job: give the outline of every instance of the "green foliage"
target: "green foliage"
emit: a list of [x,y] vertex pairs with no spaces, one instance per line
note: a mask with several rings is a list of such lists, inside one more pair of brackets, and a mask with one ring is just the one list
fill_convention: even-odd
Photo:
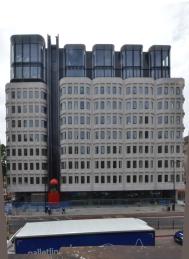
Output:
[[4,177],[6,174],[6,148],[4,144],[0,144],[0,158],[2,165],[2,170]]

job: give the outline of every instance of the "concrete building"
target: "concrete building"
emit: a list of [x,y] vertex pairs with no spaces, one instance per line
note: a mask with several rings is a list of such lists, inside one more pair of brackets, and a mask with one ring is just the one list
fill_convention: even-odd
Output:
[[34,199],[36,195],[41,195],[48,190],[48,183],[50,179],[55,178],[59,179],[61,192],[66,198],[83,197],[162,197],[173,198],[177,189],[184,189],[183,146],[183,101],[184,79],[170,77],[170,46],[157,45],[150,48],[148,52],[143,52],[142,45],[124,45],[120,51],[115,51],[113,45],[98,44],[93,47],[92,51],[86,51],[85,46],[80,44],[69,44],[59,49],[59,39],[56,37],[56,44],[52,44],[49,35],[46,48],[44,39],[39,35],[13,35],[11,39],[11,80],[6,86],[6,103],[8,178],[8,185],[9,191],[16,193],[17,199]]

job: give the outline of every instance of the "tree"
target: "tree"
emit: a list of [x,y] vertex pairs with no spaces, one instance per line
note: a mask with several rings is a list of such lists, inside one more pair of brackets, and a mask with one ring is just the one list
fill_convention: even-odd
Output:
[[2,166],[3,177],[4,176],[6,175],[6,148],[4,144],[0,144],[0,158]]

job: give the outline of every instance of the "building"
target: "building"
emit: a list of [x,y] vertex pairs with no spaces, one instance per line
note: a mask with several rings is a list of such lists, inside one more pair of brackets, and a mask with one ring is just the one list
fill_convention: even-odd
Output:
[[77,44],[68,44],[59,49],[59,39],[56,37],[56,44],[51,44],[51,39],[48,35],[46,48],[44,39],[39,35],[13,35],[11,39],[11,80],[6,86],[6,120],[8,183],[9,191],[16,193],[17,199],[33,200],[48,190],[49,179],[56,178],[60,180],[60,190],[64,197],[71,198],[76,196],[83,197],[124,197],[133,196],[148,197],[152,196],[165,197],[173,197],[177,189],[184,189],[183,148],[183,99],[184,79],[170,77],[170,46],[158,45],[152,46],[148,52],[143,52],[143,45],[124,45],[120,51],[115,51],[112,44],[96,44],[91,51],[86,51],[85,45]]

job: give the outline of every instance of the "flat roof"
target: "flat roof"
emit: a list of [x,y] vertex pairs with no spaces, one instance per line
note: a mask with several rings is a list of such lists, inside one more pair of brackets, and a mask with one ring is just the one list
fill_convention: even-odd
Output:
[[151,231],[155,230],[152,227],[148,226],[146,222],[142,220],[134,218],[113,218],[107,219],[93,219],[71,220],[52,221],[40,222],[36,222],[26,223],[23,227],[15,236],[15,238],[21,238],[34,237],[47,236],[70,235],[90,234],[97,233],[107,233],[118,232],[147,231]]

